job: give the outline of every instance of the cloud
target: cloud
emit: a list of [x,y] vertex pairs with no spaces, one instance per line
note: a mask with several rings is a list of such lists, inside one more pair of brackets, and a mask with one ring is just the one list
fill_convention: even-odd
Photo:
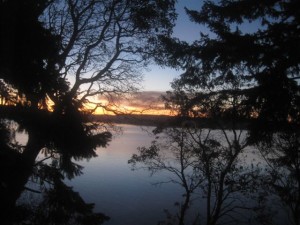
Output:
[[140,108],[147,108],[151,107],[160,108],[164,108],[164,104],[161,96],[166,93],[165,92],[151,91],[144,91],[146,92],[141,92],[133,94],[127,101],[127,104],[133,107]]
[[152,114],[169,114],[169,110],[165,110],[164,102],[162,101],[162,97],[165,93],[166,92],[152,91],[142,91],[144,92],[131,93],[133,94],[117,96],[119,95],[112,95],[102,96],[97,99],[101,101],[101,102],[105,102],[121,111],[128,113],[133,112],[137,113]]

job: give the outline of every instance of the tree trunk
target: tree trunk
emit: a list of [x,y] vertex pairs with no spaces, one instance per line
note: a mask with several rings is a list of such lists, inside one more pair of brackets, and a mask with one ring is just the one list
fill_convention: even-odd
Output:
[[184,225],[184,221],[186,212],[188,210],[189,206],[190,199],[191,195],[190,191],[187,191],[186,194],[185,200],[183,205],[181,207],[179,219],[179,225]]
[[6,166],[5,174],[1,178],[1,188],[0,186],[1,194],[0,192],[1,204],[0,208],[1,212],[1,221],[5,221],[9,222],[9,220],[14,219],[14,211],[16,202],[24,190],[26,184],[28,180],[32,173],[32,170],[35,164],[35,160],[39,152],[42,147],[39,137],[33,134],[29,134],[29,138],[28,143],[23,153],[21,154],[13,152],[6,154],[7,160],[10,160],[10,164]]

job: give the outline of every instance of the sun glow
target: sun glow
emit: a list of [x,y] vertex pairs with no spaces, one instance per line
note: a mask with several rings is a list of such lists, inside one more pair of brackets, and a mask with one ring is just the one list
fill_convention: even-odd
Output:
[[117,105],[116,104],[112,105],[108,104],[103,105],[103,107],[97,107],[95,110],[95,104],[90,103],[86,103],[88,104],[85,104],[86,111],[93,112],[93,114],[100,115],[112,115],[121,114],[148,115],[172,115],[171,111],[160,107],[146,108],[134,106],[126,105],[121,103]]
[[161,98],[162,92],[145,91],[145,92],[134,93],[129,95],[119,96],[99,96],[89,100],[85,105],[86,110],[98,115],[116,115],[123,114],[146,115],[172,115],[171,111],[165,108],[165,106]]

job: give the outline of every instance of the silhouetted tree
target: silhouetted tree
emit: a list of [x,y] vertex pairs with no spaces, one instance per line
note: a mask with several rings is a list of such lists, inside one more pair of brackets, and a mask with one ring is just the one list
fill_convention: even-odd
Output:
[[[94,0],[82,1],[73,1],[62,0],[56,1],[49,5],[41,18],[44,22],[46,27],[61,38],[62,43],[59,50],[60,55],[59,59],[60,63],[59,68],[60,75],[65,81],[70,82],[70,89],[65,96],[61,96],[54,93],[50,97],[56,104],[56,110],[61,111],[66,110],[67,105],[66,101],[71,103],[75,108],[80,108],[85,103],[92,103],[95,99],[91,98],[97,95],[112,101],[111,95],[123,95],[137,90],[137,86],[141,78],[141,72],[153,56],[156,46],[156,40],[159,35],[163,35],[168,36],[172,29],[175,17],[174,6],[174,0],[155,0],[147,1],[128,0],[98,1]],[[109,108],[104,102],[95,101],[94,107],[100,107]]]
[[199,162],[195,153],[194,149],[187,147],[183,140],[186,140],[188,135],[185,131],[181,131],[177,129],[166,130],[166,137],[162,137],[164,141],[159,140],[153,141],[149,148],[143,147],[139,147],[139,154],[134,154],[128,162],[132,167],[132,169],[144,168],[150,171],[152,176],[155,172],[166,171],[174,175],[174,178],[162,182],[170,182],[181,185],[184,189],[184,200],[180,206],[180,210],[177,216],[178,224],[184,224],[186,213],[190,204],[192,195],[199,187],[203,181],[202,176],[200,178],[196,168]]
[[[32,176],[32,180],[36,181],[37,187],[41,187],[36,192],[40,191],[41,199],[40,201],[38,197],[33,208],[27,207],[28,213],[23,217],[31,222],[33,224],[78,224],[82,225],[87,224],[101,224],[110,218],[101,213],[97,213],[93,212],[94,204],[89,204],[84,201],[78,193],[72,190],[72,188],[63,183],[64,173],[59,162],[58,164],[55,160],[46,164],[42,162],[37,165]],[[74,167],[71,171],[67,171],[73,173],[79,169]],[[27,189],[28,192],[33,190]]]
[[[45,10],[56,6],[57,1],[23,1],[9,0],[0,2],[1,47],[0,62],[1,99],[0,116],[1,121],[0,132],[0,203],[1,221],[9,223],[13,222],[16,210],[16,202],[24,190],[35,191],[25,186],[28,180],[33,174],[43,182],[48,181],[53,188],[48,194],[48,199],[45,204],[50,204],[49,215],[44,214],[41,218],[50,219],[44,223],[52,223],[51,219],[63,219],[50,216],[62,211],[49,203],[53,200],[50,196],[61,195],[63,191],[70,193],[73,202],[79,202],[81,209],[79,210],[70,207],[64,216],[69,217],[59,222],[66,223],[79,222],[83,224],[94,224],[103,223],[105,216],[93,214],[91,205],[86,205],[79,196],[68,190],[61,181],[64,177],[71,178],[81,174],[82,167],[76,164],[73,160],[88,159],[96,156],[96,147],[105,147],[111,139],[111,133],[104,130],[99,129],[99,124],[87,123],[83,113],[78,110],[81,105],[73,101],[77,96],[69,94],[69,83],[61,71],[66,62],[75,67],[70,51],[63,57],[65,36],[46,24],[40,19]],[[28,136],[28,140],[24,147],[13,141],[14,133],[14,128],[9,125],[14,123],[20,124],[18,129],[25,131]],[[94,19],[87,24],[83,21],[86,30],[93,27],[99,18],[106,22],[106,16],[102,17],[95,13],[96,7],[89,10]],[[57,107],[62,109],[52,113],[46,109],[49,97],[53,99]],[[70,45],[72,49],[80,52],[81,47],[88,47],[82,42],[76,42],[75,47]],[[15,103],[3,105],[16,94]],[[45,158],[37,163],[37,155],[44,153]],[[113,76],[108,76],[106,82],[113,82]],[[98,4],[100,1],[92,1],[91,5]],[[109,39],[104,39],[110,43],[114,38]],[[116,16],[113,10],[110,16]],[[57,174],[55,181],[52,174]],[[59,203],[71,204],[66,201]],[[72,5],[72,0],[66,3]],[[77,214],[72,219],[72,213]],[[96,9],[102,11],[101,6]],[[79,217],[82,213],[87,215]],[[91,34],[86,33],[86,38]],[[91,87],[86,89],[91,92]],[[45,161],[53,163],[46,164]],[[66,205],[61,207],[67,209]],[[63,7],[63,3],[58,5]],[[63,27],[60,28],[66,32]]]
[[[264,181],[262,185],[268,190],[270,195],[268,199],[279,197],[280,201],[275,205],[268,206],[274,210],[281,211],[285,216],[285,223],[287,224],[300,225],[300,215],[299,217],[300,210],[300,141],[299,130],[290,131],[288,132],[282,132],[276,133],[271,143],[260,143],[258,147],[260,149],[261,153],[267,164],[265,169],[266,173]],[[277,217],[275,216],[270,222],[276,223]]]
[[[300,100],[299,82],[300,62],[299,52],[300,45],[299,12],[300,8],[299,1],[290,0],[284,1],[277,0],[273,1],[205,1],[200,11],[186,10],[192,21],[207,27],[210,33],[201,32],[199,39],[190,44],[183,41],[162,37],[161,42],[165,49],[157,60],[161,64],[183,69],[184,73],[172,83],[173,90],[164,97],[167,107],[174,110],[178,115],[184,119],[188,117],[209,117],[222,131],[225,127],[234,130],[244,124],[243,128],[251,128],[251,134],[248,143],[260,142],[264,147],[261,152],[271,167],[269,171],[269,185],[258,187],[273,190],[289,207],[295,224],[299,223],[296,215],[298,211],[297,195],[291,200],[292,193],[296,193],[297,188],[296,168],[294,160],[297,160],[298,148],[294,137],[295,130],[299,130]],[[295,169],[292,173],[291,168]]]
[[31,106],[32,108],[45,107],[47,98],[50,93],[55,93],[65,91],[66,87],[65,81],[59,77],[58,68],[59,62],[58,57],[58,53],[60,42],[59,36],[52,34],[50,30],[44,27],[42,22],[39,21],[39,17],[47,6],[51,1],[45,0],[37,2],[32,0],[28,1],[22,1],[10,0],[8,1],[1,1],[0,6],[0,24],[1,30],[0,41],[1,45],[0,58],[0,77],[7,83],[11,85],[15,88],[17,93],[23,104]]
[[[176,216],[178,225],[188,224],[185,218],[188,210],[196,193],[201,195],[201,200],[197,200],[194,209],[198,207],[199,217],[196,218],[195,224],[201,223],[209,225],[214,225],[223,222],[231,222],[240,220],[235,213],[240,213],[242,209],[247,210],[254,208],[253,204],[247,204],[244,198],[243,194],[255,190],[259,182],[258,178],[260,172],[259,168],[250,164],[245,165],[244,158],[246,155],[245,149],[248,144],[242,130],[223,130],[213,131],[209,129],[199,129],[195,123],[193,127],[171,128],[166,128],[156,139],[150,147],[143,147],[139,148],[139,154],[134,154],[129,161],[133,168],[144,168],[150,171],[152,174],[159,171],[166,171],[172,174],[172,179],[161,182],[170,182],[178,184],[184,188],[184,199],[180,207],[180,211]],[[204,206],[203,208],[198,205]]]
[[239,85],[236,90],[242,96],[239,105],[248,106],[243,108],[246,117],[258,117],[257,123],[259,127],[254,134],[261,133],[264,129],[269,131],[284,128],[283,124],[292,123],[299,124],[299,66],[300,62],[299,51],[300,36],[299,23],[299,2],[294,0],[282,1],[278,0],[272,1],[220,1],[205,1],[200,11],[186,10],[192,21],[207,27],[210,33],[200,33],[200,39],[191,44],[175,39],[162,38],[165,48],[158,60],[161,63],[186,70],[175,83],[176,90],[184,92],[196,92],[207,91],[204,93],[218,92],[220,87],[224,90],[224,86],[233,80],[239,80]]
[[[92,213],[92,205],[86,205],[79,195],[73,192],[61,182],[65,178],[71,179],[81,174],[82,167],[74,162],[83,159],[88,159],[96,156],[96,147],[105,147],[111,138],[110,132],[100,132],[96,133],[82,126],[81,122],[75,121],[64,121],[65,117],[58,118],[54,115],[50,116],[41,112],[24,110],[24,112],[19,111],[16,115],[10,114],[19,124],[19,126],[11,126],[17,122],[12,123],[7,119],[2,121],[0,132],[1,137],[0,150],[0,210],[1,221],[9,223],[17,218],[19,207],[16,203],[19,198],[24,191],[43,192],[26,186],[28,181],[32,176],[36,186],[42,185],[41,190],[47,190],[45,198],[51,198],[46,201],[52,201],[49,211],[42,215],[42,211],[34,211],[31,220],[37,219],[35,213],[41,214],[39,220],[43,219],[50,224],[57,219],[59,224],[72,223],[72,217],[84,220],[90,218],[95,220],[93,224],[98,224],[103,222],[106,217]],[[28,135],[28,140],[24,147],[14,141],[15,129],[25,130]],[[69,200],[73,203],[61,199],[63,191],[71,195]],[[66,208],[65,214],[55,215],[60,212],[59,207]],[[45,157],[37,161],[38,154]],[[76,202],[80,205],[76,208]],[[38,221],[34,224],[41,224]]]

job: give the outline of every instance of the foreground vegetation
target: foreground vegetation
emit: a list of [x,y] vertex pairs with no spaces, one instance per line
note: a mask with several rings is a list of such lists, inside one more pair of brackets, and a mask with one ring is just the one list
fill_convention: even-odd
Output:
[[[175,174],[185,191],[185,198],[173,223],[184,225],[192,193],[201,189],[206,207],[204,219],[194,221],[213,225],[225,222],[237,222],[232,212],[241,207],[252,212],[258,212],[255,223],[268,224],[278,223],[267,208],[268,194],[276,199],[287,213],[285,224],[300,224],[299,214],[300,210],[300,90],[299,86],[300,54],[299,1],[290,0],[236,1],[205,1],[199,11],[185,10],[191,20],[204,28],[200,34],[199,40],[189,43],[171,36],[176,17],[174,0],[120,0],[108,1],[42,0],[38,2],[34,0],[22,1],[8,0],[0,2],[1,26],[0,83],[0,179],[1,221],[5,224],[21,224],[25,221],[35,224],[101,224],[109,218],[105,215],[93,212],[93,206],[84,202],[82,198],[63,183],[63,177],[71,178],[80,174],[82,169],[75,161],[96,156],[95,151],[96,147],[105,147],[111,140],[111,134],[102,123],[94,123],[87,117],[99,107],[117,114],[114,99],[136,92],[142,69],[154,60],[159,65],[182,69],[184,73],[172,83],[172,89],[163,97],[167,109],[173,111],[176,116],[167,121],[162,120],[155,132],[164,134],[165,139],[161,142],[154,141],[150,147],[141,147],[139,155],[134,155],[130,161],[134,167],[142,166],[153,172],[163,169]],[[256,168],[244,164],[240,161],[247,146],[254,146],[266,164],[263,174]],[[43,191],[43,198],[36,210],[24,205],[17,205],[17,200],[25,189],[36,193]],[[256,203],[250,206],[235,204],[240,200],[237,196],[253,193],[259,193],[249,198]],[[15,141],[16,130],[28,132],[28,141],[25,146]],[[168,162],[161,152],[170,151],[175,157],[175,164]],[[41,188],[37,190],[25,186],[30,177]],[[209,128],[203,131],[203,127],[219,129],[221,136],[214,136]],[[42,151],[44,158],[37,162],[37,157]],[[143,121],[143,125],[153,122]]]

